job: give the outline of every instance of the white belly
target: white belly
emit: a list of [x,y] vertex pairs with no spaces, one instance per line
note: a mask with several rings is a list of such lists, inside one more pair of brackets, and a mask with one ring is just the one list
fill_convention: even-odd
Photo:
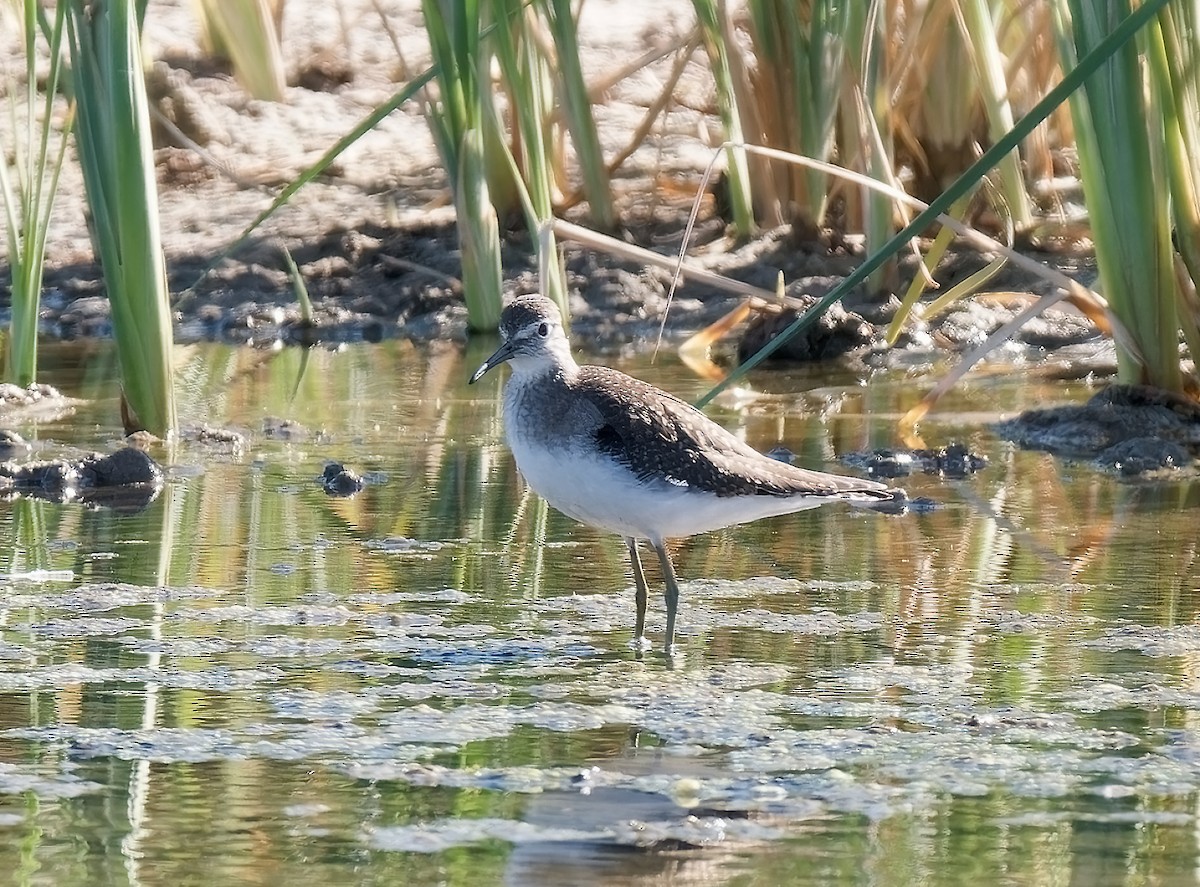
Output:
[[580,454],[573,448],[549,448],[533,445],[511,434],[508,441],[519,469],[532,489],[558,510],[583,523],[629,537],[660,542],[664,539],[685,537],[765,517],[817,507],[822,501],[804,497],[738,496],[725,497],[662,481],[643,482],[622,465],[599,454]]

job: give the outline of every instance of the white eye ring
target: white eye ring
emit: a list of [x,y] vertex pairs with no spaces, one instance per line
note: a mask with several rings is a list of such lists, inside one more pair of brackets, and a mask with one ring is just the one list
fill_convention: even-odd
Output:
[[547,323],[543,322],[539,325],[537,331],[538,335],[543,338],[547,337],[549,332],[549,328]]

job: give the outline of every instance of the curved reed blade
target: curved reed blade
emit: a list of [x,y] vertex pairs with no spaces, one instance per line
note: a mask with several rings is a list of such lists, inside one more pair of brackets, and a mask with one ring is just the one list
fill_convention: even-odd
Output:
[[754,232],[754,217],[750,186],[750,174],[745,153],[738,145],[745,141],[734,78],[731,68],[731,56],[739,51],[727,34],[725,4],[712,0],[693,0],[693,5],[703,34],[717,93],[718,114],[731,144],[727,149],[727,171],[729,186],[729,198],[735,232],[739,238],[748,238]]
[[156,182],[137,13],[133,0],[98,4],[69,0],[66,4],[66,36],[71,66],[70,88],[77,107],[76,140],[92,222],[90,229],[104,275],[121,369],[127,432],[143,429],[164,438],[173,433],[176,425],[172,362],[173,334],[164,256],[161,245]]

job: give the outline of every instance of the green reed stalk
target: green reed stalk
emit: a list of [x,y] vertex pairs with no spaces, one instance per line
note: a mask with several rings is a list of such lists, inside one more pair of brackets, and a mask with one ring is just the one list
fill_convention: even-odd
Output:
[[[1179,324],[1176,308],[1179,298],[1171,241],[1171,206],[1161,98],[1158,89],[1146,89],[1137,43],[1127,42],[1071,96],[1070,103],[1082,182],[1103,291],[1113,313],[1126,325],[1140,354],[1117,342],[1118,376],[1123,381],[1182,391],[1182,381],[1178,350]],[[1112,25],[1132,12],[1129,0],[1117,0],[1103,7],[1079,0],[1057,0],[1054,6],[1057,41],[1064,70],[1069,70],[1110,32]]]
[[[975,75],[988,124],[988,137],[994,141],[1013,129],[1014,117],[1008,95],[1009,89],[1004,70],[1005,62],[999,43],[992,11],[987,0],[958,0],[975,61]],[[1026,188],[1018,150],[1008,152],[998,166],[1001,187],[1007,206],[1007,213],[1017,228],[1027,228],[1033,221],[1032,205]]]
[[547,129],[551,114],[550,75],[546,60],[539,50],[524,9],[524,0],[492,0],[492,11],[498,26],[489,41],[496,54],[511,103],[513,141],[520,147],[513,154],[521,173],[517,179],[527,217],[527,226],[540,255],[539,266],[544,272],[541,284],[544,294],[558,305],[564,317],[569,316],[565,278],[557,258],[556,242],[552,231],[540,237],[538,233],[553,217],[554,160],[552,138]]
[[972,61],[974,52],[956,18],[958,3],[927,3],[920,17],[911,26],[900,50],[901,62],[894,66],[892,77],[901,116],[909,119],[916,158],[913,190],[922,198],[939,192],[973,160],[972,152],[978,136],[975,116],[978,99],[977,79]]
[[499,226],[490,196],[484,146],[484,127],[488,125],[483,104],[492,102],[483,85],[487,76],[489,59],[480,42],[480,3],[476,0],[423,0],[422,6],[436,71],[439,93],[436,99],[427,103],[427,119],[444,162],[456,206],[456,221],[462,258],[462,280],[470,327],[475,330],[494,330],[498,324],[502,303],[502,283]]
[[22,10],[25,62],[24,145],[20,141],[14,88],[12,94],[13,167],[10,171],[7,154],[0,151],[0,191],[4,203],[8,259],[12,276],[11,291],[12,316],[5,358],[5,378],[24,387],[35,381],[37,366],[38,324],[47,234],[72,119],[69,113],[52,155],[50,139],[55,101],[63,70],[61,48],[65,10],[62,4],[56,7],[54,23],[49,30],[50,65],[45,85],[44,102],[37,99],[36,42],[39,10],[35,0],[24,0]]
[[291,253],[284,243],[280,243],[279,247],[284,261],[287,274],[298,304],[301,324],[306,327],[314,327],[314,311],[304,278],[297,265]]
[[[764,145],[824,161],[832,159],[835,146],[835,127],[845,62],[846,30],[851,21],[848,3],[818,0],[810,5],[805,16],[793,0],[752,0],[748,4],[751,37],[758,68],[754,88],[747,91],[753,95]],[[794,205],[806,227],[823,226],[828,197],[828,177],[822,172],[776,163],[772,177],[778,188],[774,195],[758,194],[759,205],[773,199],[783,207]]]
[[229,59],[238,80],[252,97],[270,101],[282,101],[286,84],[278,28],[268,0],[197,0],[196,9],[203,29],[214,53]]
[[[729,141],[739,144],[745,141],[730,57],[737,49],[723,24],[722,3],[718,0],[693,0],[693,4],[702,33],[716,87],[718,113]],[[735,234],[740,238],[748,238],[754,231],[754,214],[752,197],[750,191],[750,175],[746,152],[735,145],[726,149],[729,194]]]
[[[851,156],[857,158],[856,168],[880,181],[893,182],[895,168],[891,116],[891,99],[886,70],[886,53],[889,37],[886,26],[887,10],[883,2],[850,4],[851,12],[845,33],[848,39],[847,56],[853,84],[844,94],[843,149]],[[860,198],[865,248],[868,254],[878,253],[894,231],[893,219],[894,207],[890,199],[873,191],[862,190]],[[890,257],[871,272],[866,281],[868,290],[873,293],[883,292],[894,280],[897,274],[895,259]]]
[[157,193],[137,17],[133,0],[113,0],[102,4],[65,0],[67,39],[71,63],[70,84],[77,107],[76,143],[83,171],[94,244],[101,263],[111,306],[115,338],[120,359],[127,431],[144,429],[162,437],[172,433],[176,425],[172,363],[173,338],[165,264],[160,238]]
[[555,42],[558,80],[561,92],[561,103],[581,170],[584,190],[589,205],[591,223],[602,231],[616,230],[618,220],[613,201],[609,172],[604,158],[581,65],[577,29],[577,16],[572,12],[570,0],[541,0],[540,8]]
[[1200,10],[1194,2],[1165,6],[1159,16],[1159,29],[1150,32],[1151,40],[1148,52],[1154,85],[1161,96],[1167,159],[1167,175],[1172,196],[1171,204],[1176,244],[1184,267],[1190,279],[1181,289],[1178,316],[1191,356],[1200,355],[1200,306],[1195,294],[1200,278]]
[[483,134],[479,129],[473,128],[463,133],[459,147],[458,184],[454,194],[458,232],[462,259],[462,280],[471,328],[479,331],[494,330],[498,327],[502,302],[503,277],[500,250],[500,232],[496,213],[489,196]]

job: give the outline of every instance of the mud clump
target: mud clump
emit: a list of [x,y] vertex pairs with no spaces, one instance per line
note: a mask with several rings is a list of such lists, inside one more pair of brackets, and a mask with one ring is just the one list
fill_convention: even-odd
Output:
[[[814,362],[840,357],[872,343],[876,336],[874,326],[857,313],[849,311],[839,303],[835,303],[814,322],[791,337],[772,354],[772,359],[805,362]],[[742,363],[779,335],[818,299],[810,296],[804,299],[808,304],[801,310],[789,308],[777,313],[757,315],[750,323],[738,343],[738,359]]]
[[11,407],[28,407],[45,400],[54,400],[61,399],[62,395],[52,386],[43,384],[32,384],[23,388],[12,383],[0,383],[0,405]]
[[1096,460],[1102,467],[1112,470],[1124,476],[1134,476],[1187,467],[1193,462],[1192,456],[1185,448],[1174,442],[1155,437],[1138,437],[1123,441],[1101,452]]
[[1193,467],[1195,458],[1200,452],[1200,405],[1182,396],[1151,387],[1113,384],[1094,396],[1085,404],[1030,410],[1013,419],[997,423],[994,427],[997,433],[1025,448],[1042,450],[1064,457],[1096,460],[1099,465],[1129,476],[1166,469]]
[[0,463],[0,498],[12,499],[21,496],[62,503],[77,501],[92,507],[106,507],[126,511],[136,511],[145,507],[156,498],[164,483],[164,475],[157,463],[141,449],[125,447],[109,455],[94,453],[77,460],[64,459],[40,461],[21,464],[11,461]]
[[79,467],[79,473],[84,486],[88,488],[96,488],[145,484],[152,485],[161,485],[163,481],[162,471],[152,458],[143,451],[132,447],[125,447],[110,455],[106,456],[95,454],[82,460]]
[[970,451],[961,442],[934,449],[883,449],[862,453],[851,453],[844,456],[843,462],[865,472],[872,477],[887,478],[906,477],[918,471],[930,475],[938,475],[960,479],[983,470],[988,464],[987,457]]
[[245,450],[247,443],[245,435],[232,429],[218,427],[205,424],[188,426],[182,429],[180,434],[181,440],[202,445],[217,451],[238,454]]
[[323,488],[326,494],[332,497],[343,498],[351,497],[361,491],[365,485],[363,478],[351,469],[346,468],[343,464],[336,462],[331,462],[325,465],[321,480]]
[[0,457],[6,457],[11,458],[19,454],[31,452],[31,445],[15,432],[7,429],[0,429]]

